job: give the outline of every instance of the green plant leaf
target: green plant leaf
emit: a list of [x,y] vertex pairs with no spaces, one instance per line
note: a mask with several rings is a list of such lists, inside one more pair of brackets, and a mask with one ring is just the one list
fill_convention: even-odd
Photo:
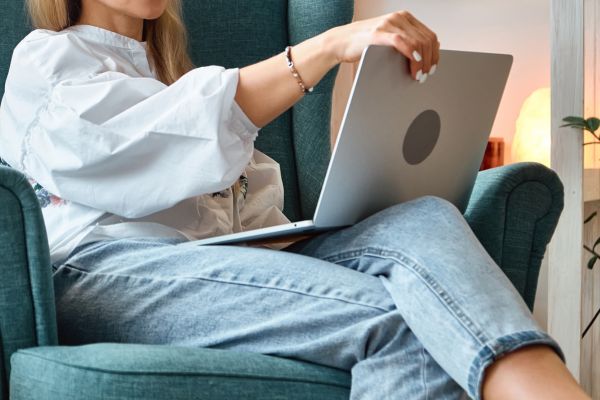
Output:
[[588,266],[587,264],[588,269],[592,270],[594,268],[595,264],[598,259],[598,257],[597,256],[592,256],[588,262]]
[[563,122],[570,124],[575,124],[583,126],[585,126],[586,122],[586,121],[584,118],[572,116],[570,116],[565,118],[564,117]]
[[586,128],[593,133],[600,128],[600,119],[593,117],[586,120]]
[[592,250],[596,251],[595,250],[595,249],[600,243],[600,238],[598,238],[594,244],[592,248]]
[[594,217],[596,217],[598,213],[597,212],[596,210],[595,212],[594,212],[589,216],[585,219],[584,224],[586,224],[591,221]]
[[560,126],[561,128],[568,127],[573,127],[581,129],[587,129],[587,126],[584,124],[568,123],[570,124],[565,124]]

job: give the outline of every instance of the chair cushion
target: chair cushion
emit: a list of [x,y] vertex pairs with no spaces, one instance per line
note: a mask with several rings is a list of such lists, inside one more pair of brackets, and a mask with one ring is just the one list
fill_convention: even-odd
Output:
[[10,394],[11,400],[95,400],[129,400],[142,399],[147,400],[230,399],[293,400],[332,400],[349,398],[350,376],[347,372],[298,361],[289,360],[252,353],[210,349],[197,349],[167,346],[117,344],[96,344],[79,347],[44,347],[22,350],[13,355]]

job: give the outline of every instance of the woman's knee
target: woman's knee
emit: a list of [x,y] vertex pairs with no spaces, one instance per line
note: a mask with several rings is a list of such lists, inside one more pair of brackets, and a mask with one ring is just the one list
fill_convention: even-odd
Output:
[[468,226],[459,210],[449,201],[433,196],[425,196],[410,201],[392,206],[366,219],[351,229],[357,235],[356,239],[363,247],[383,247],[395,249],[409,245],[415,247],[426,244],[430,247],[432,238],[440,236],[445,237],[462,237]]
[[451,214],[456,214],[461,215],[460,211],[457,208],[453,203],[443,198],[436,196],[431,195],[427,195],[415,199],[405,203],[403,203],[415,209],[429,213],[437,212],[441,212]]
[[428,195],[417,198],[413,200],[395,205],[388,208],[379,213],[379,218],[375,218],[378,223],[384,222],[396,224],[409,224],[414,223],[427,225],[429,224],[438,225],[441,220],[445,221],[457,219],[462,220],[463,216],[456,206],[449,201],[440,197]]

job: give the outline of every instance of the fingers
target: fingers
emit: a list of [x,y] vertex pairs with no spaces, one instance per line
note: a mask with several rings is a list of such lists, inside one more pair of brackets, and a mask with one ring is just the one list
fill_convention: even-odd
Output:
[[439,43],[436,34],[409,13],[405,11],[400,11],[386,16],[378,29],[382,41],[386,44],[394,47],[401,53],[410,59],[410,68],[412,77],[422,83],[426,80],[429,75],[435,73],[439,59]]
[[419,39],[419,35],[413,28],[408,28],[400,34],[405,42],[413,49],[411,61],[411,73],[414,79],[420,82],[424,82],[427,78],[424,69],[424,65],[428,62],[427,58],[428,52],[427,48],[423,45],[423,41]]
[[422,59],[419,66],[421,73],[417,73],[417,78],[422,84],[426,80],[430,72],[432,64],[433,45],[428,39],[425,34],[418,29],[411,26],[408,30],[410,36],[417,39],[417,43],[420,43],[420,47],[421,51]]
[[424,24],[413,16],[408,17],[409,21],[423,36],[428,44],[428,46],[431,50],[430,58],[431,62],[430,69],[424,64],[424,70],[431,75],[435,74],[435,70],[439,62],[440,44],[438,40],[437,35],[432,31]]
[[410,60],[410,75],[416,80],[422,79],[422,51],[417,42],[408,37],[402,33],[395,33],[385,32],[377,35],[371,44],[391,46]]
[[435,47],[433,61],[432,60],[433,65],[430,74],[431,75],[435,74],[438,64],[439,66],[440,54],[440,42],[436,40]]

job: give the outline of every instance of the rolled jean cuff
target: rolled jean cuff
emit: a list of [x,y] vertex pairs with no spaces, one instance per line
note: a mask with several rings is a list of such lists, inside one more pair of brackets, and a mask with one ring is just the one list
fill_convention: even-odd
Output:
[[487,368],[495,361],[505,355],[512,352],[525,347],[537,345],[544,345],[548,346],[555,351],[558,356],[565,362],[565,357],[557,342],[546,333],[541,331],[532,330],[526,331],[518,332],[498,338],[487,343],[477,355],[469,371],[468,386],[469,395],[475,400],[479,400],[483,399],[483,382]]

